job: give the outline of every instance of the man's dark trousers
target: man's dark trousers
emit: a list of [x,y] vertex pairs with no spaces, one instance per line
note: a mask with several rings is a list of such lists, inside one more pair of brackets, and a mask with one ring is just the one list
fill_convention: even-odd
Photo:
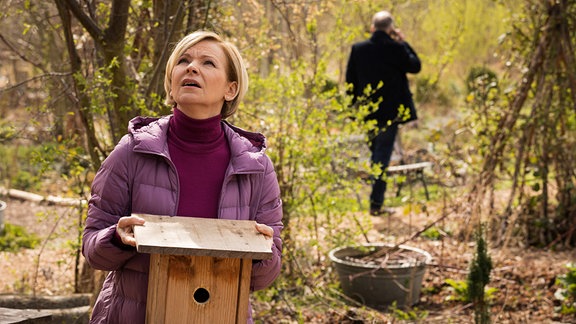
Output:
[[[380,130],[378,134],[370,140],[371,160],[373,166],[379,164],[383,171],[389,166],[389,165],[394,148],[394,143],[398,130],[398,124],[392,124],[384,130]],[[372,185],[372,191],[370,197],[370,211],[376,211],[380,210],[384,202],[385,194],[387,185],[385,176],[383,180],[384,171],[381,175],[372,177],[373,184]]]

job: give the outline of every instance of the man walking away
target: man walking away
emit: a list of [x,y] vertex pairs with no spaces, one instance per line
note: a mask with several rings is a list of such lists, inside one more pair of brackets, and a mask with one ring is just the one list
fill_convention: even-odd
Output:
[[[396,136],[398,132],[398,125],[417,119],[416,111],[408,83],[407,73],[418,73],[421,69],[421,63],[416,53],[406,41],[401,31],[394,26],[392,15],[386,11],[380,11],[373,16],[371,27],[371,37],[352,46],[346,73],[346,82],[351,85],[349,92],[353,97],[353,104],[365,104],[369,101],[375,103],[379,101],[378,108],[367,116],[366,120],[376,120],[377,127],[370,135],[369,147],[371,152],[371,165],[379,165],[384,171],[389,165]],[[374,216],[392,211],[383,207],[386,188],[386,180],[382,179],[383,173],[373,178],[372,190],[370,197],[370,213]],[[366,99],[364,92],[369,85],[373,91]]]

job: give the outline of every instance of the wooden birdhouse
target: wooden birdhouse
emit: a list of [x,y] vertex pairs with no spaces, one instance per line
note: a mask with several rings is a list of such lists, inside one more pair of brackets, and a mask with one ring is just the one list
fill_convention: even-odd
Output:
[[252,259],[268,259],[272,257],[270,242],[256,230],[254,221],[248,221],[162,216],[137,214],[147,221],[143,226],[135,226],[134,231],[138,253],[151,253],[146,316],[146,323],[154,324],[171,323],[246,323],[249,306],[249,291],[252,263]]

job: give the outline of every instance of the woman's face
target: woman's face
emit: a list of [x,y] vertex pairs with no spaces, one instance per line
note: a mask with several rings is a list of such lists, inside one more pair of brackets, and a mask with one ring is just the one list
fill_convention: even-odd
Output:
[[220,114],[224,101],[229,101],[233,99],[237,88],[237,81],[228,82],[228,62],[224,51],[216,41],[210,40],[203,40],[187,49],[178,59],[171,73],[171,95],[179,109],[189,117],[197,119],[204,119],[216,116]]

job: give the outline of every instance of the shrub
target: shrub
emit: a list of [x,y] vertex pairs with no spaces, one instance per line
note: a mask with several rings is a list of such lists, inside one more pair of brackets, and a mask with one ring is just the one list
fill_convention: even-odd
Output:
[[33,249],[37,246],[40,241],[36,235],[27,233],[22,226],[14,225],[9,223],[5,223],[4,231],[0,234],[0,251],[16,252],[23,248]]

